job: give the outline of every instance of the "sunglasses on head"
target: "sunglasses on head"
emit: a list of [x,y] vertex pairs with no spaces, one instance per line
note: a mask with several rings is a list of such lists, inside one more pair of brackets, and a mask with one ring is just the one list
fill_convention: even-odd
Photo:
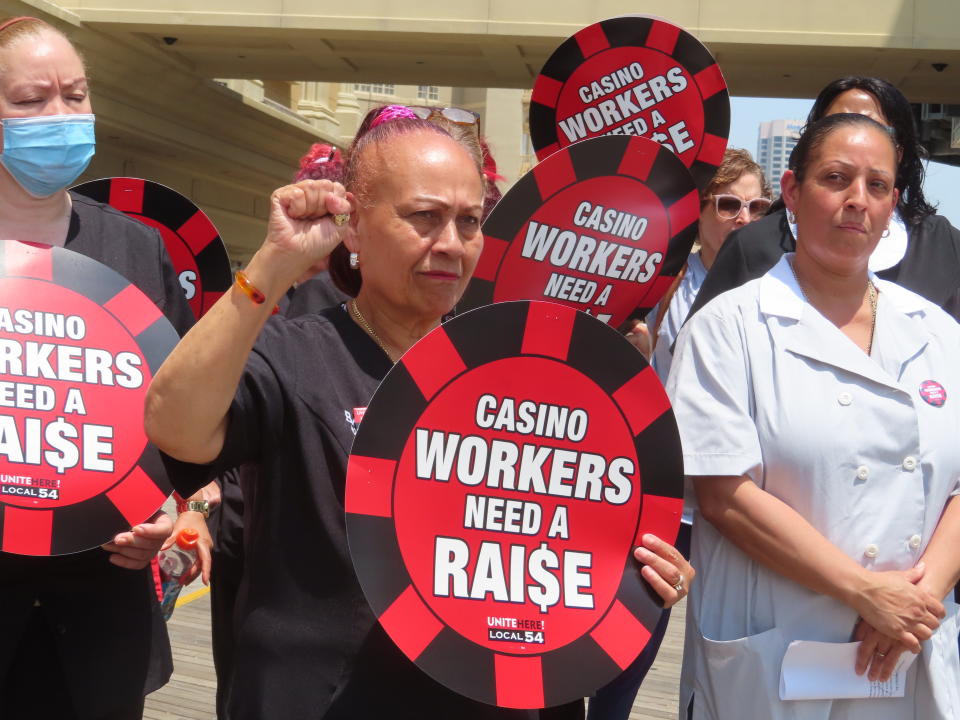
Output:
[[440,116],[453,123],[462,125],[479,126],[480,117],[479,114],[473,111],[457,107],[413,106],[408,106],[410,110],[420,118],[424,120],[429,120],[435,117]]
[[744,200],[737,196],[728,194],[713,195],[715,202],[716,213],[720,218],[729,220],[737,218],[745,205],[748,209],[748,212],[751,217],[758,217],[764,215],[770,207],[773,202],[769,199],[760,197],[749,200]]

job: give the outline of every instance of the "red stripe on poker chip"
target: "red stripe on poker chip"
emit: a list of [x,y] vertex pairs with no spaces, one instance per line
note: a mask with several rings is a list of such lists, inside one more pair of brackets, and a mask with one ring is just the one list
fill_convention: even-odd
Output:
[[544,703],[543,676],[541,658],[537,656],[529,657],[504,655],[497,653],[495,657],[495,673],[497,689],[497,704],[504,707],[521,708],[542,707]]
[[648,494],[644,496],[644,502],[635,542],[637,546],[641,545],[642,536],[647,533],[651,533],[662,539],[674,536],[683,511],[683,499]]
[[219,237],[219,233],[207,216],[199,210],[176,231],[195,255],[200,253],[204,248]]
[[675,235],[682,230],[689,226],[699,218],[700,206],[700,198],[698,190],[691,190],[687,195],[669,207],[668,211],[670,218],[672,235]]
[[539,303],[530,306],[521,350],[523,354],[544,355],[563,360],[567,358],[576,313],[572,309],[555,304],[545,303]]
[[3,551],[16,554],[45,556],[50,554],[51,542],[53,527],[53,512],[46,510],[29,510],[7,505],[3,515]]
[[424,343],[423,348],[430,350],[403,357],[402,361],[410,375],[426,399],[432,398],[450,379],[463,372],[466,368],[462,359],[445,332],[433,332],[421,340],[418,344]]
[[392,493],[396,461],[366,456],[350,455],[348,472],[352,481],[347,484],[345,498],[345,512],[388,518],[392,516]]
[[678,26],[660,21],[654,21],[645,44],[648,47],[659,50],[668,55],[673,55],[679,35],[681,30]]
[[560,92],[564,84],[554,79],[544,76],[538,82],[531,94],[531,102],[537,103],[551,107],[555,107]]
[[117,485],[107,492],[107,497],[131,525],[139,522],[157,509],[166,500],[166,494],[159,489],[154,482],[138,465]]
[[509,247],[509,242],[489,235],[484,235],[484,246],[472,279],[488,280],[492,282],[495,278],[504,254]]
[[653,164],[657,157],[656,147],[641,141],[637,138],[632,138],[616,172],[620,174],[632,176],[646,183]]
[[600,24],[595,24],[577,33],[574,37],[584,57],[587,58],[610,47],[610,43]]
[[541,160],[555,153],[560,150],[560,145],[558,142],[554,142],[547,145],[541,149],[537,153],[537,157]]
[[43,245],[36,246],[30,243],[16,242],[6,242],[5,259],[8,274],[11,274],[11,269],[16,268],[15,273],[20,276],[34,278],[48,281],[52,280],[52,259],[49,246]]
[[124,177],[115,179],[110,184],[108,204],[121,212],[139,214],[143,212],[145,180],[141,179]]
[[666,394],[654,370],[648,366],[612,394],[614,399],[624,412],[635,436],[640,434],[647,427],[664,413],[670,410],[670,404]]
[[591,636],[604,651],[621,669],[625,670],[636,658],[639,653],[635,641],[636,636],[642,638],[643,645],[649,640],[651,633],[620,601],[616,600],[604,618],[592,632]]
[[381,624],[399,648],[410,658],[417,658],[439,633],[443,628],[443,624],[432,614],[411,584],[379,618]]
[[704,136],[703,144],[697,157],[698,160],[718,167],[722,162],[727,145],[727,140],[718,136],[707,133]]
[[569,154],[561,154],[556,156],[556,160],[547,168],[541,163],[534,167],[532,171],[541,197],[545,199],[550,197],[560,190],[572,184],[577,181],[577,176],[570,158]]
[[132,283],[106,303],[103,307],[110,312],[135,336],[139,334],[162,316],[162,312],[140,291]]
[[723,75],[718,64],[714,64],[693,76],[703,99],[707,99],[727,88]]

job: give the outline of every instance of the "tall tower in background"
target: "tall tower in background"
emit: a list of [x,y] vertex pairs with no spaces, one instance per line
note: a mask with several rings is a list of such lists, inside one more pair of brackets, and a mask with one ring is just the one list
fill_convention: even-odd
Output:
[[760,123],[759,128],[756,160],[763,169],[776,197],[780,195],[780,179],[787,168],[790,155],[800,135],[804,122],[800,120],[784,119]]

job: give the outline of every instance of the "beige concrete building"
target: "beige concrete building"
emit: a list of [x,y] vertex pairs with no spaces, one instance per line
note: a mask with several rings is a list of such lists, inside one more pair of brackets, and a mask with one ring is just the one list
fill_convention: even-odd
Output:
[[[512,181],[534,163],[525,131],[527,92],[544,61],[561,41],[582,27],[603,18],[630,13],[665,15],[700,38],[717,57],[733,95],[810,98],[824,84],[843,72],[879,75],[894,81],[913,101],[960,105],[960,2],[953,0],[805,0],[801,4],[761,0],[679,0],[666,6],[659,0],[597,0],[588,4],[547,0],[420,0],[403,4],[388,0],[152,0],[0,0],[0,14],[40,16],[64,29],[86,53],[98,123],[98,154],[85,179],[109,175],[138,175],[170,185],[189,196],[210,213],[235,258],[244,259],[261,241],[269,191],[289,180],[308,144],[319,140],[345,144],[368,106],[385,101],[421,102],[460,105],[479,111],[503,174]],[[960,148],[960,129],[949,116],[939,119],[941,143],[948,151]]]

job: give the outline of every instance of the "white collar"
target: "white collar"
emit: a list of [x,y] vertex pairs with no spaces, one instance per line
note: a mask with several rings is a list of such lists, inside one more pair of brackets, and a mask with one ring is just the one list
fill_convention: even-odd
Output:
[[[803,293],[797,282],[791,266],[795,253],[785,253],[774,267],[760,279],[759,297],[760,309],[764,314],[778,316],[797,320],[801,318],[804,306],[807,302]],[[925,301],[918,295],[894,283],[877,278],[871,270],[867,273],[880,292],[884,294],[894,309],[903,314],[910,314],[924,310]]]

